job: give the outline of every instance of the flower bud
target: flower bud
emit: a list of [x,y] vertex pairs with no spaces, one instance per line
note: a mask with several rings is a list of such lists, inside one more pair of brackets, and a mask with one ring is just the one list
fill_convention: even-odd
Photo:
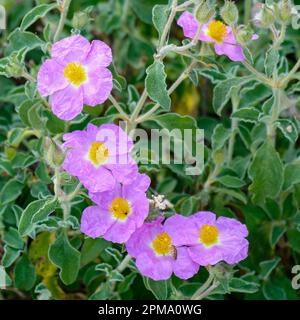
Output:
[[264,4],[260,12],[255,16],[254,20],[257,21],[259,26],[263,28],[268,28],[275,22],[275,18],[274,11],[269,7],[265,5]]
[[88,13],[84,11],[79,11],[75,13],[72,20],[72,25],[74,29],[78,29],[80,30],[82,29],[89,23],[90,19]]
[[45,138],[44,144],[44,149],[46,150],[45,154],[45,158],[48,164],[53,168],[54,168],[61,165],[63,163],[65,156],[63,150],[53,141],[48,138]]
[[210,5],[207,1],[204,1],[202,0],[196,8],[195,15],[196,18],[199,23],[207,23],[215,14],[215,10],[214,6]]
[[290,24],[292,19],[293,13],[293,9],[291,5],[289,0],[282,0],[278,5],[278,19],[281,23],[286,24]]
[[237,39],[238,43],[243,44],[245,45],[251,41],[254,33],[253,29],[249,26],[251,25],[246,25],[248,26],[243,26],[238,29],[237,35]]
[[24,72],[24,66],[22,62],[20,60],[17,54],[18,53],[12,53],[12,54],[9,60],[9,63],[6,65],[5,70],[8,75],[8,76],[17,78],[22,76]]
[[238,8],[237,7],[234,2],[226,0],[224,5],[221,9],[220,14],[224,22],[229,25],[233,25],[237,23],[239,16]]

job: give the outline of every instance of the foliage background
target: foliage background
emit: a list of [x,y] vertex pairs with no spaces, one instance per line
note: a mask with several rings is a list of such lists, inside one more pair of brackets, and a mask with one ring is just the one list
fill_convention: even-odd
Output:
[[[298,80],[292,81],[286,89],[282,104],[286,105],[276,132],[276,149],[269,146],[258,149],[266,139],[266,126],[257,116],[266,113],[272,92],[266,85],[255,81],[247,82],[238,93],[240,109],[248,111],[232,118],[232,100],[228,102],[219,116],[213,107],[214,88],[227,78],[248,76],[249,72],[240,64],[223,57],[209,55],[203,58],[205,66],[199,64],[190,75],[191,81],[185,80],[172,95],[172,111],[178,113],[177,126],[187,119],[194,126],[205,130],[205,171],[200,177],[189,177],[184,174],[183,168],[174,166],[141,166],[141,170],[148,173],[152,180],[151,191],[164,194],[174,205],[177,212],[188,215],[201,209],[209,210],[225,216],[234,217],[247,224],[250,244],[249,257],[236,268],[234,274],[229,266],[221,271],[222,288],[213,293],[210,299],[299,299],[299,293],[291,287],[292,267],[300,263],[300,160],[298,133],[300,129],[299,96],[300,87]],[[91,121],[97,124],[116,121],[116,111],[108,102],[95,108],[85,107],[83,116],[69,123],[59,120],[45,108],[37,97],[34,86],[24,78],[0,76],[0,257],[7,274],[9,286],[0,292],[1,299],[10,299],[142,299],[190,297],[207,277],[207,271],[203,267],[197,276],[187,281],[176,279],[158,283],[142,278],[131,262],[126,270],[117,269],[125,254],[122,246],[111,244],[102,239],[86,239],[78,230],[81,212],[90,202],[83,189],[73,200],[71,215],[67,222],[62,220],[62,211],[56,203],[49,204],[53,190],[53,173],[45,161],[47,150],[44,146],[46,136],[59,136],[64,132],[83,128]],[[131,112],[139,98],[144,85],[145,70],[152,62],[158,35],[152,24],[152,9],[155,4],[167,4],[165,0],[73,0],[68,15],[68,19],[63,32],[65,36],[75,31],[73,17],[76,12],[84,11],[91,18],[81,29],[81,34],[90,39],[97,38],[109,43],[113,50],[116,82],[114,96],[123,103],[125,109]],[[26,38],[18,28],[27,12],[37,5],[55,3],[47,0],[0,0],[8,11],[8,28],[0,33],[0,58],[7,57],[16,51],[24,55],[27,69],[35,76],[45,55],[49,38],[58,23],[59,11],[53,10],[27,28],[37,37]],[[279,72],[286,74],[300,57],[300,31],[289,27],[280,51]],[[18,230],[20,218],[25,208],[32,202],[39,199],[48,206],[41,214],[47,219],[30,231],[36,237],[21,236]],[[255,67],[263,73],[265,55],[271,44],[271,36],[269,30],[255,28],[261,37],[250,45]],[[186,58],[172,54],[165,59],[168,86],[177,79],[186,66]],[[250,21],[249,1],[238,1],[241,23]],[[183,38],[181,29],[173,24],[169,41],[179,45]],[[73,191],[77,182],[66,174],[60,174],[65,190]],[[211,174],[218,165],[218,161],[211,156],[217,150],[227,161],[222,161],[213,180]],[[63,223],[68,223],[68,240],[58,231]],[[159,121],[152,123],[142,123],[141,127],[160,126]],[[234,144],[233,154],[228,155],[228,141]],[[292,125],[292,134],[284,129]],[[48,254],[50,244],[53,252]]]

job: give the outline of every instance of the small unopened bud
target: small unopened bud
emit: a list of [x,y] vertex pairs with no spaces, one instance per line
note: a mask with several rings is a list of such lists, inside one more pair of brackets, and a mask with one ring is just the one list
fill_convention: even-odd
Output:
[[24,65],[19,59],[17,53],[13,53],[10,58],[8,63],[5,68],[6,73],[11,77],[13,77],[17,78],[22,76],[24,72]]
[[242,44],[246,44],[245,45],[251,41],[254,33],[253,29],[249,26],[251,25],[246,25],[248,26],[243,26],[238,29],[237,35],[237,39],[238,43]]
[[201,23],[206,23],[212,18],[213,18],[216,12],[214,6],[210,5],[207,1],[201,1],[197,7],[196,6],[195,16],[198,22]]
[[275,22],[275,18],[274,11],[269,7],[265,5],[264,4],[260,12],[256,15],[254,19],[258,24],[260,27],[264,28],[268,28]]
[[65,155],[62,149],[53,141],[48,138],[45,138],[45,151],[46,149],[45,157],[48,164],[53,168],[54,168],[61,165],[63,163],[65,156]]
[[293,9],[289,0],[282,0],[278,5],[278,18],[281,23],[286,24],[290,24],[292,20],[293,13]]
[[239,16],[238,8],[237,7],[234,2],[226,0],[224,5],[221,9],[220,14],[224,22],[229,25],[233,25],[237,23]]
[[72,25],[74,29],[78,29],[80,30],[82,29],[89,23],[90,19],[90,18],[87,12],[83,11],[79,11],[75,13],[72,20]]

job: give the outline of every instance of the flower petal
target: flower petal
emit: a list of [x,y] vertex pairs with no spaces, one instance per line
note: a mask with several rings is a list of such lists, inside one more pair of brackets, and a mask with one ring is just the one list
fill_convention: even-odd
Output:
[[82,36],[78,35],[74,35],[63,39],[53,44],[51,49],[51,53],[52,57],[58,60],[63,62],[65,64],[71,62],[82,62],[87,55],[90,49],[90,44],[88,40]]
[[145,276],[157,281],[161,280],[165,280],[170,278],[172,274],[172,258],[163,256],[158,257],[153,253],[149,250],[143,252],[138,255],[136,261],[136,265],[140,272]]
[[81,88],[76,88],[71,85],[53,94],[50,98],[50,103],[52,111],[57,117],[61,119],[66,121],[71,120],[77,116],[82,111],[83,105],[83,94]]
[[84,100],[84,104],[91,106],[95,106],[104,102],[108,99],[113,87],[112,75],[110,71],[106,68],[101,67],[93,68],[91,67],[88,71],[88,81],[83,84]]
[[53,59],[47,59],[42,65],[38,73],[37,78],[37,85],[38,91],[41,96],[47,96],[51,95],[56,92],[67,87],[68,83],[63,74],[63,66]]
[[186,247],[180,247],[178,248],[177,249],[177,257],[175,261],[173,263],[173,270],[176,276],[182,279],[188,279],[192,277],[198,272],[199,268],[199,264],[195,263],[191,258]]
[[87,56],[86,56],[84,64],[91,68],[105,67],[109,66],[112,61],[112,52],[110,47],[105,43],[99,40],[93,40],[91,44],[90,50]]
[[81,232],[91,237],[92,238],[96,238],[102,236],[114,222],[114,221],[111,217],[111,215],[107,212],[103,212],[99,207],[95,206],[91,206],[86,208],[83,212],[81,220]]
[[103,236],[105,240],[111,241],[117,243],[124,243],[128,241],[130,237],[136,229],[136,225],[134,219],[130,219],[128,218],[127,220],[123,222],[118,220],[115,220],[113,224],[110,227],[105,233]]

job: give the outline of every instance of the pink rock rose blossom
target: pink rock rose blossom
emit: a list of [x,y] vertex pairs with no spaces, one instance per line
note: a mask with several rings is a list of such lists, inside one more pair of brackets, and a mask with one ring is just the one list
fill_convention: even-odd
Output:
[[[225,55],[233,61],[244,61],[245,58],[242,47],[238,45],[230,27],[225,25],[222,21],[212,20],[208,24],[204,24],[200,35],[199,40],[213,43],[215,51],[217,55]],[[198,28],[199,24],[195,17],[191,13],[186,11],[178,18],[177,24],[182,27],[184,36],[190,38],[194,38]],[[254,34],[252,40],[256,40],[258,36]]]
[[95,106],[106,101],[109,96],[113,86],[112,75],[107,68],[112,61],[112,55],[110,47],[101,41],[95,40],[91,43],[85,38],[79,35],[75,35],[63,39],[53,44],[51,51],[51,59],[47,59],[42,65],[38,73],[37,82],[39,92],[42,97],[50,96],[50,103],[53,113],[59,118],[63,120],[71,120],[77,116],[82,110],[84,104],[91,106]]

